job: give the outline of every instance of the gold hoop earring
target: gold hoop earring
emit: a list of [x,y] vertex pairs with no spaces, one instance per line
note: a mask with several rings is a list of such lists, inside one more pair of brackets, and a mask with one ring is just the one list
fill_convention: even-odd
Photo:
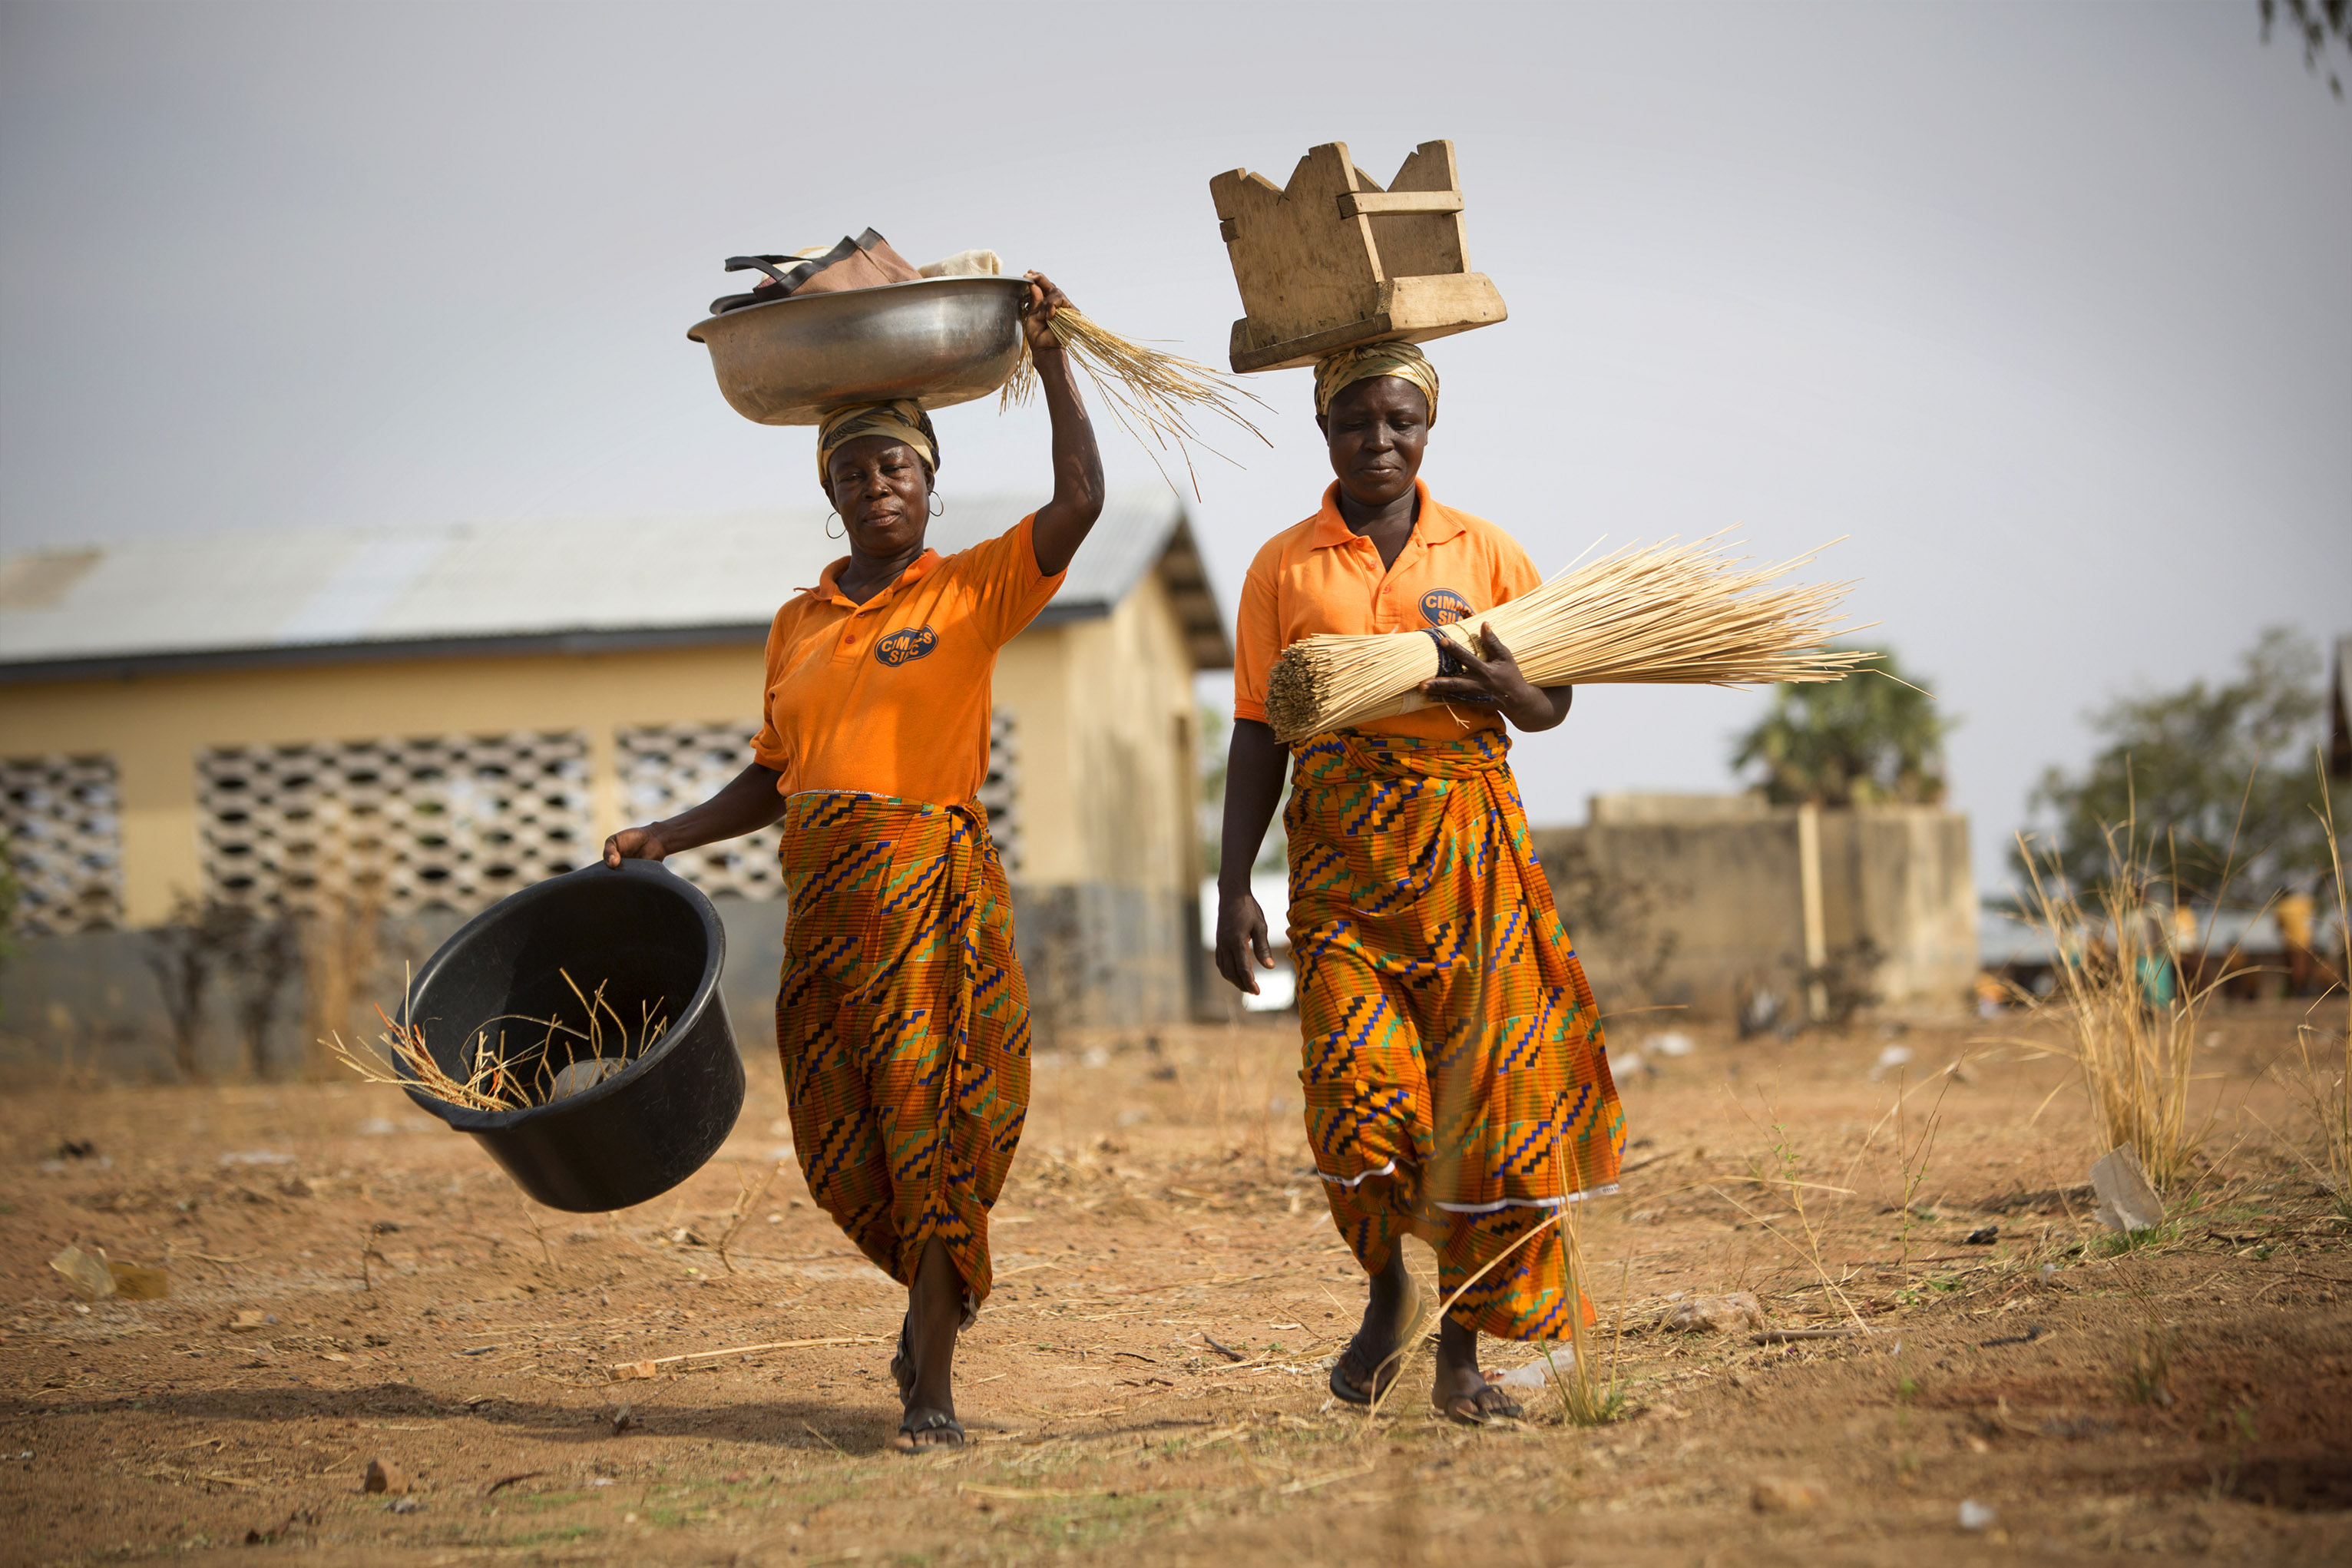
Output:
[[829,510],[827,516],[828,521],[824,527],[825,536],[829,539],[840,539],[845,537],[845,521],[844,533],[835,533],[830,525],[836,521],[840,521],[836,511]]

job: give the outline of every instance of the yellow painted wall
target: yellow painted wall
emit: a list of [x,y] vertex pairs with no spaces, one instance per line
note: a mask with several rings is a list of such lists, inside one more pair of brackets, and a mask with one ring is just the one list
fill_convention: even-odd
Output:
[[[126,921],[139,927],[166,919],[176,894],[201,890],[195,759],[206,748],[530,730],[583,731],[589,738],[596,833],[622,826],[614,731],[643,724],[750,721],[758,711],[762,651],[745,644],[720,647],[439,658],[172,674],[0,687],[0,754],[107,753],[115,758],[121,795]],[[1025,632],[1001,655],[993,700],[1018,716],[1024,883],[1097,882],[1181,889],[1191,886],[1192,757],[1181,744],[1192,720],[1191,666],[1171,606],[1157,578],[1150,576],[1109,617]]]
[[194,759],[205,748],[528,730],[583,731],[589,736],[596,831],[602,836],[620,826],[614,731],[634,725],[743,719],[758,711],[761,648],[743,646],[576,655],[524,655],[154,675],[0,689],[0,750],[13,755],[105,752],[116,759],[121,805],[125,916],[131,926],[154,924],[168,916],[174,894],[201,888]]
[[1191,665],[1179,621],[1155,579],[1142,591],[1130,595],[1110,616],[1063,628],[1070,648],[1063,663],[1073,710],[1086,715],[1065,754],[1076,801],[1073,838],[1082,843],[1091,881],[1124,888],[1188,889],[1195,885],[1192,796],[1197,787],[1188,739],[1194,721]]
[[1017,746],[1019,859],[1012,868],[1013,880],[1034,884],[1070,883],[1085,879],[1085,855],[1071,835],[1062,830],[1074,810],[1068,770],[1059,763],[1071,748],[1072,714],[1064,666],[1068,655],[1067,626],[1045,626],[1026,631],[1000,651],[993,686],[992,705],[1013,714]]
[[1192,665],[1178,616],[1157,577],[1150,577],[1107,617],[1034,629],[1008,645],[1000,657],[993,701],[1014,713],[1018,724],[1022,858],[1017,880],[1038,886],[1088,883],[1177,890],[1195,883]]

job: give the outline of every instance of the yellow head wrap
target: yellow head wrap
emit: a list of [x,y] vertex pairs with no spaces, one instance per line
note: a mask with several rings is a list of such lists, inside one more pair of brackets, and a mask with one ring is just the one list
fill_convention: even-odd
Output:
[[1316,368],[1316,407],[1318,415],[1328,414],[1332,400],[1347,384],[1379,376],[1393,376],[1411,383],[1424,392],[1430,425],[1436,421],[1440,382],[1436,371],[1416,345],[1405,342],[1383,342],[1343,350],[1318,360]]
[[868,436],[879,436],[911,447],[934,475],[940,467],[936,436],[928,416],[919,402],[909,398],[845,406],[826,416],[819,424],[817,459],[821,487],[830,490],[828,463],[831,453],[848,442]]

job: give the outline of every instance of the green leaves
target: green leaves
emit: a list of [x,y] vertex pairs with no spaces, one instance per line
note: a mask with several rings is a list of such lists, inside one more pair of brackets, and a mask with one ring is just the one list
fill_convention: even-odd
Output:
[[2325,711],[2318,651],[2306,638],[2286,628],[2272,628],[2242,655],[2236,679],[2213,685],[2200,679],[2178,690],[2117,697],[2090,721],[2106,743],[2079,776],[2049,769],[2031,799],[2070,884],[2093,889],[2118,872],[2108,854],[2106,826],[2132,820],[2184,900],[2202,903],[2220,898],[2226,873],[2258,901],[2282,883],[2315,881],[2329,869],[2326,828],[2315,814],[2323,797],[2311,758]]
[[1941,742],[1958,721],[1942,714],[1920,681],[1902,673],[1891,653],[1865,658],[1846,679],[1826,683],[1784,685],[1776,689],[1772,709],[1762,721],[1737,740],[1731,765],[1738,771],[1761,767],[1760,785],[1774,805],[1806,804],[1834,807],[1892,803],[1934,805],[1946,795]]

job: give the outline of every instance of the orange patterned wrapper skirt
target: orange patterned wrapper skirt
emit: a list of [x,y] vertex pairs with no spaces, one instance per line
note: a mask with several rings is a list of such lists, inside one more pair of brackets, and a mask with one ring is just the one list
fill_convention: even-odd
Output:
[[1590,1306],[1570,1279],[1558,1225],[1510,1249],[1574,1200],[1614,1189],[1626,1135],[1594,999],[1538,864],[1502,733],[1484,731],[1447,742],[1334,731],[1295,748],[1288,811],[1290,937],[1301,1014],[1306,1126],[1336,1222],[1363,1268],[1379,1272],[1403,1233],[1420,1236],[1438,1251],[1441,1289],[1448,1300],[1471,1281],[1450,1314],[1464,1327],[1513,1340],[1567,1338],[1574,1312],[1590,1321]]
[[978,805],[941,806],[850,792],[812,792],[791,796],[782,823],[782,864],[791,910],[776,1009],[777,1037],[797,1154],[812,1194],[872,1262],[909,1286],[927,1243],[941,1240],[964,1279],[968,1310],[975,1310],[992,1287],[987,1221],[1019,1143],[1030,1091],[1029,1004],[1024,977],[1015,957],[1010,890]]

